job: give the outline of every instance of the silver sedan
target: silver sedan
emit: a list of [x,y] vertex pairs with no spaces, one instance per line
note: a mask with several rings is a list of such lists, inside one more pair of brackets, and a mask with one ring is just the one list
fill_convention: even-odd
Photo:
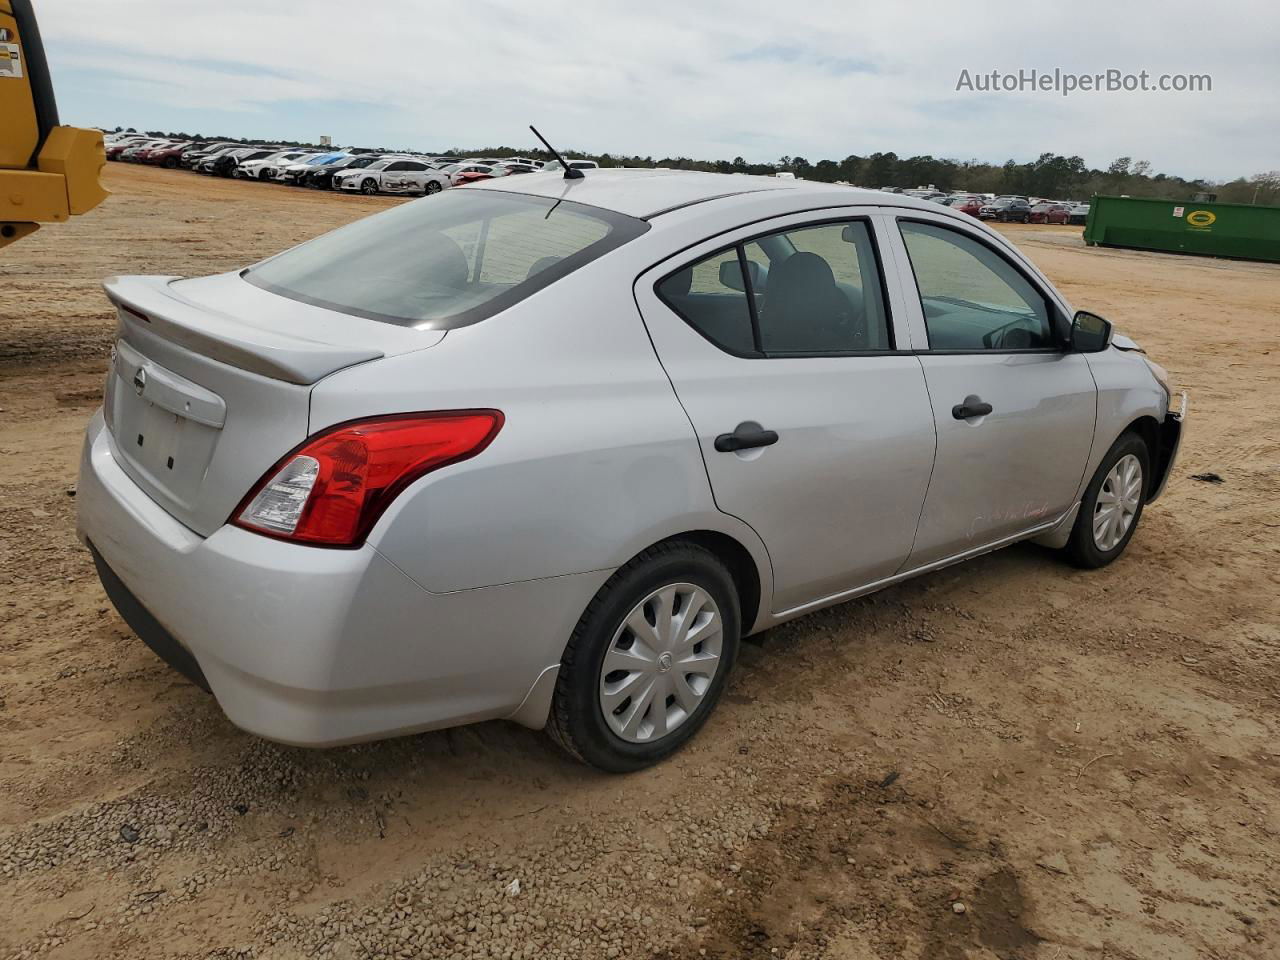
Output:
[[789,180],[664,171],[591,170],[573,180],[547,173],[495,180],[395,207],[237,272],[204,278],[114,277],[105,283],[120,322],[103,406],[87,428],[79,490],[79,527],[111,599],[146,644],[214,696],[234,724],[278,741],[319,747],[501,717],[548,731],[572,755],[611,772],[637,769],[673,753],[705,723],[722,693],[743,635],[1021,540],[1036,539],[1085,567],[1103,567],[1124,552],[1146,506],[1161,494],[1179,444],[1185,401],[1174,404],[1165,373],[1102,318],[1074,309],[1015,247],[971,218],[911,197]]

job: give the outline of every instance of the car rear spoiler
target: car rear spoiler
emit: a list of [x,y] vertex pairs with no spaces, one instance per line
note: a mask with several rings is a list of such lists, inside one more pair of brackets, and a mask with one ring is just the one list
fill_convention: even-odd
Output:
[[194,352],[237,368],[275,379],[302,385],[311,384],[340,369],[384,357],[382,350],[329,344],[255,326],[188,301],[173,289],[172,282],[183,278],[170,276],[115,276],[105,279],[103,286],[107,296],[118,309],[144,324],[157,335]]

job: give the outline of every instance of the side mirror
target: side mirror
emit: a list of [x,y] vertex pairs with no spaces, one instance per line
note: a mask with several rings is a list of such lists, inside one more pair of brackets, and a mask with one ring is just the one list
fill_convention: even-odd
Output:
[[1113,328],[1109,321],[1095,314],[1085,311],[1078,311],[1073,318],[1070,335],[1070,346],[1073,351],[1084,353],[1101,352],[1109,346],[1112,340]]
[[[739,292],[745,292],[745,286],[740,268],[737,261],[725,261],[720,264],[719,271],[719,278],[721,285]],[[758,292],[762,284],[765,274],[760,264],[749,259],[746,263],[753,289]]]

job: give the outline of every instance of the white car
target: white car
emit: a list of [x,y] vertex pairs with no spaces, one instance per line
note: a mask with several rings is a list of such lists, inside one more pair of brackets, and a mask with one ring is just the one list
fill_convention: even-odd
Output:
[[280,167],[298,160],[307,155],[305,151],[295,150],[281,151],[263,158],[241,164],[236,169],[233,175],[239,178],[264,180],[272,178]]
[[517,174],[525,174],[529,173],[540,172],[539,168],[535,165],[511,160],[506,160],[494,165],[491,171],[494,177],[499,177]]
[[429,195],[435,194],[452,185],[452,181],[444,172],[419,159],[387,157],[361,169],[335,174],[333,185],[336,190],[374,195],[380,192]]
[[[574,160],[572,159],[568,161],[569,168],[582,170],[599,169],[599,163],[589,160]],[[550,160],[539,168],[539,172],[560,172],[563,168],[558,160]],[[792,175],[786,179],[794,179],[794,175]]]
[[306,152],[290,162],[281,164],[275,167],[274,172],[270,178],[277,181],[284,181],[291,171],[308,168],[316,161],[331,154],[333,152]]

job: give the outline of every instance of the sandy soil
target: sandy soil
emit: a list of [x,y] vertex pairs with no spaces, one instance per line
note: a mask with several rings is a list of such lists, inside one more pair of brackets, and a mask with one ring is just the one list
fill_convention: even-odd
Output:
[[[1090,958],[1266,958],[1280,955],[1280,471],[1280,267],[1084,248],[1074,228],[1007,228],[1079,306],[1095,308],[1148,348],[1193,395],[1193,418],[1169,494],[1148,513],[1125,558],[1101,573],[1076,572],[1036,546],[1018,547],[786,625],[748,645],[722,707],[693,746],[659,769],[620,779],[597,775],[564,759],[539,735],[500,723],[317,753],[278,747],[234,730],[212,700],[161,665],[111,611],[73,532],[75,466],[81,429],[97,402],[112,325],[97,283],[112,272],[202,274],[237,266],[390,203],[113,166],[106,177],[115,194],[99,211],[0,252],[0,957],[782,957],[1071,960]],[[1216,485],[1190,479],[1209,470],[1223,477]]]

